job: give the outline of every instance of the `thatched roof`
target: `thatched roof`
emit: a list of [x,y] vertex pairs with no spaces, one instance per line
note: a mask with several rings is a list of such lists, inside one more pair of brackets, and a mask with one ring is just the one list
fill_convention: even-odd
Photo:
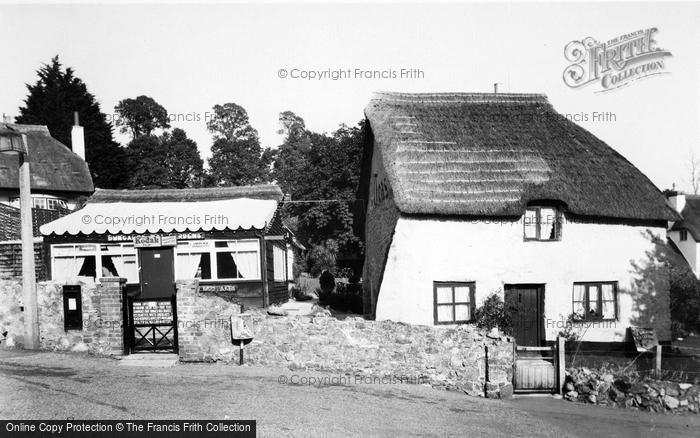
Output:
[[700,195],[686,195],[685,205],[681,212],[682,220],[675,222],[670,230],[674,231],[687,230],[696,241],[700,242]]
[[374,137],[374,153],[380,153],[385,164],[397,207],[406,214],[423,214],[490,216],[520,216],[531,201],[554,200],[563,202],[571,213],[579,215],[625,219],[652,220],[674,220],[678,217],[667,205],[662,194],[644,174],[613,149],[587,131],[556,112],[543,94],[498,94],[452,93],[430,94],[378,93],[364,110]]
[[[92,179],[86,162],[66,146],[51,136],[47,127],[38,125],[24,125],[4,123],[0,123],[0,129],[11,129],[27,134],[28,160],[30,164],[31,190],[41,192],[75,192],[88,195],[94,190]],[[19,190],[18,162],[16,155],[0,154],[0,189]]]
[[122,202],[135,203],[158,202],[192,202],[224,200],[243,198],[280,201],[283,195],[279,186],[271,184],[261,185],[222,187],[177,189],[120,190],[96,189],[95,193],[89,198],[88,203],[107,203]]

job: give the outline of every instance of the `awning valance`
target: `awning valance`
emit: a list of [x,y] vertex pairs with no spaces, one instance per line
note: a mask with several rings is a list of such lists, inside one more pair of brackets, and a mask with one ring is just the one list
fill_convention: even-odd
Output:
[[118,234],[170,232],[188,232],[219,230],[256,229],[264,229],[271,221],[277,207],[277,201],[245,198],[197,202],[160,202],[138,203],[119,202],[109,203],[89,203],[83,208],[59,219],[42,226],[40,230],[43,235],[84,234]]

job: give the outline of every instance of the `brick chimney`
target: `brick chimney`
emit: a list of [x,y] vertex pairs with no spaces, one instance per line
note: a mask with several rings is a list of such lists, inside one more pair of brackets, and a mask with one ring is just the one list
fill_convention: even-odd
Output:
[[72,128],[71,136],[72,150],[75,154],[79,155],[85,161],[85,150],[84,131],[83,127],[79,125],[79,119],[78,112],[74,112],[74,125]]
[[685,194],[678,192],[668,197],[669,202],[674,209],[679,213],[681,213],[686,203],[686,198]]

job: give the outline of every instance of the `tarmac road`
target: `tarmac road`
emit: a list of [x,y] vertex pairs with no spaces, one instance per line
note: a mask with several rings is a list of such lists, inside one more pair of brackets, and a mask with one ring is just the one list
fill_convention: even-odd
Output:
[[581,405],[545,397],[518,398],[510,401],[488,400],[414,384],[357,382],[346,376],[312,372],[218,364],[189,364],[166,368],[121,367],[116,360],[78,355],[0,350],[0,418],[6,419],[170,419],[255,419],[258,423],[258,436],[434,436],[442,437],[473,436],[584,436],[699,436],[700,416],[653,414]]

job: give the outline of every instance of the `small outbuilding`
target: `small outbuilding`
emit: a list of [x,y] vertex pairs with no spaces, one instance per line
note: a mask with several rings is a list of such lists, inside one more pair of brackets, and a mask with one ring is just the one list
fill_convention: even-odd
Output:
[[187,189],[125,190],[97,190],[82,209],[41,227],[49,259],[50,279],[61,284],[78,284],[113,277],[126,278],[129,295],[142,299],[168,298],[175,294],[175,280],[198,279],[199,292],[216,294],[247,307],[265,307],[288,300],[288,260],[293,240],[291,233],[282,223],[278,212],[283,195],[278,186],[272,185]]

